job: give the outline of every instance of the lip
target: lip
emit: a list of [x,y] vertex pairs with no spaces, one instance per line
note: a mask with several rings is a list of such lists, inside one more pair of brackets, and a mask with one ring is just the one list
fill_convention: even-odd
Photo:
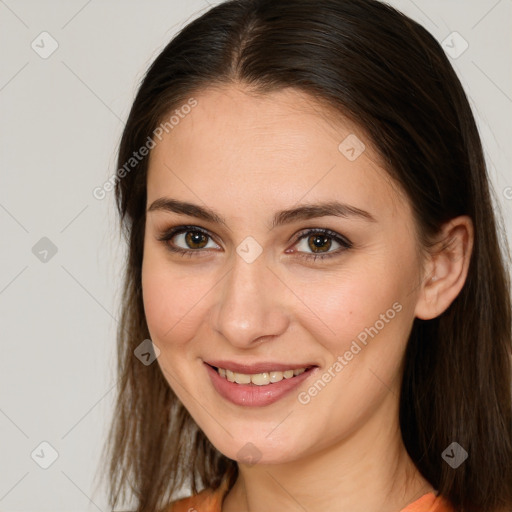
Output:
[[[253,384],[239,384],[230,382],[225,378],[220,376],[216,369],[212,368],[209,363],[204,363],[206,369],[216,391],[225,399],[236,405],[248,407],[260,407],[269,405],[276,402],[290,393],[306,380],[317,373],[319,369],[316,365],[299,375],[288,379],[284,379],[279,382],[261,386]],[[275,365],[271,368],[277,371],[281,371]],[[251,373],[263,373],[260,371],[251,371]],[[258,365],[251,365],[250,368],[258,367]],[[267,368],[269,367],[267,363],[263,363]],[[244,366],[237,365],[237,369]],[[289,365],[285,369],[291,369]],[[226,368],[225,367],[218,365],[222,368]]]
[[238,363],[224,360],[217,360],[213,361],[205,361],[206,364],[218,368],[228,369],[236,373],[249,374],[255,374],[274,371],[281,371],[292,370],[317,366],[313,363],[296,363],[298,364],[290,363],[286,364],[275,362],[263,362],[251,364]]

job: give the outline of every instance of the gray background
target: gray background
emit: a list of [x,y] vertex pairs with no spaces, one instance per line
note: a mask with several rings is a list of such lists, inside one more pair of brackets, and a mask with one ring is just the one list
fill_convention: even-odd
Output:
[[[102,201],[94,198],[91,191],[102,184],[115,170],[117,144],[139,81],[149,64],[181,26],[210,7],[206,1],[56,1],[0,0],[0,43],[2,63],[0,70],[0,226],[1,232],[0,311],[2,356],[0,363],[0,511],[108,511],[98,462],[113,404],[116,376],[114,372],[115,337],[124,250],[118,234],[112,191]],[[509,125],[512,118],[511,0],[395,0],[388,2],[425,26],[440,41],[448,41],[446,48],[470,98],[483,140],[497,201],[503,213],[509,238],[512,226],[512,148]],[[52,462],[52,449],[39,443],[48,442],[59,456],[46,470],[40,466]],[[464,40],[451,35],[456,30]],[[460,56],[466,40],[469,46]],[[59,47],[48,56],[54,44]]]

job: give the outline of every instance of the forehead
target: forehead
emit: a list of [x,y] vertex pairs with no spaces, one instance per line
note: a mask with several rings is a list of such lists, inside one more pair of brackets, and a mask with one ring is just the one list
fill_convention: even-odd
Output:
[[290,88],[257,96],[235,85],[207,89],[193,95],[196,105],[180,112],[180,106],[175,107],[174,123],[162,135],[151,152],[148,173],[148,202],[164,195],[203,202],[221,211],[231,204],[244,204],[250,209],[254,201],[261,207],[285,207],[301,201],[328,200],[345,201],[365,209],[393,209],[406,207],[402,196],[397,203],[400,192],[382,167],[378,154],[362,128],[337,112],[330,110],[307,94]]

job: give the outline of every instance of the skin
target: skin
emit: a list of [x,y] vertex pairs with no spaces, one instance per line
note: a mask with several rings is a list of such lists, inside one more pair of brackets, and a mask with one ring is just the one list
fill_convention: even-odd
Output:
[[[390,180],[364,131],[346,119],[334,115],[302,92],[289,90],[256,96],[239,84],[207,89],[194,96],[199,104],[152,149],[147,182],[147,207],[163,196],[207,206],[226,219],[227,226],[161,210],[147,212],[142,275],[144,307],[152,340],[161,352],[157,360],[170,386],[215,447],[226,456],[239,461],[240,477],[223,502],[222,512],[307,511],[396,512],[433,489],[413,465],[404,448],[398,424],[398,403],[403,355],[414,318],[435,318],[456,298],[466,279],[474,235],[469,217],[459,217],[446,224],[438,240],[452,240],[445,249],[425,254],[419,245],[409,202]],[[364,329],[371,326],[397,301],[403,308],[307,405],[298,402],[298,393],[311,387],[310,379],[276,403],[263,407],[241,407],[227,401],[215,392],[202,361],[218,359],[252,362],[269,360],[289,363],[293,368],[314,361],[321,376]],[[376,221],[326,216],[269,229],[271,218],[280,209],[335,199],[369,212]],[[349,239],[354,246],[327,260],[305,260],[298,253],[315,254],[307,237],[294,244],[294,235],[308,228],[327,228]],[[172,253],[158,237],[167,228],[186,224],[201,227],[211,235],[203,250],[186,244],[184,235],[176,235],[172,242],[195,253],[190,257]],[[337,147],[351,133],[365,143],[367,149],[352,162]],[[235,250],[248,235],[259,243],[263,253],[249,264]],[[260,459],[256,465],[243,464],[239,452],[249,441],[257,447]],[[323,245],[324,251],[334,253],[340,246],[330,237],[331,246]]]

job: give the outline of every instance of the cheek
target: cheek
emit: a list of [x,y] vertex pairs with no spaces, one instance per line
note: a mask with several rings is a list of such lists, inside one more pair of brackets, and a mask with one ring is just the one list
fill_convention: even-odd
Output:
[[315,339],[322,342],[331,353],[338,355],[348,350],[353,340],[358,338],[364,341],[366,330],[376,324],[382,330],[382,321],[387,327],[398,315],[396,309],[403,309],[402,301],[404,284],[400,277],[386,270],[386,264],[378,265],[373,261],[371,266],[362,265],[350,270],[325,275],[317,282],[303,283],[296,293],[301,297],[305,306],[302,326],[309,332],[316,333]]
[[189,339],[193,337],[198,325],[198,318],[201,314],[201,303],[210,288],[206,279],[188,272],[181,267],[166,261],[164,257],[148,253],[144,258],[142,269],[142,285],[144,309],[149,330],[153,340],[164,350],[186,344]]
[[[311,287],[307,304],[318,316],[307,315],[308,321],[301,326],[309,332],[317,343],[321,344],[330,354],[326,361],[326,366],[316,381],[311,382],[310,387],[303,388],[298,398],[299,410],[305,412],[318,411],[318,417],[309,421],[318,422],[318,431],[323,433],[318,443],[329,443],[342,432],[346,433],[357,427],[369,414],[379,406],[398,382],[397,380],[412,318],[405,304],[407,284],[403,281],[405,273],[384,272],[388,266],[383,263],[382,267],[376,265],[370,270],[360,269],[334,276],[321,287]],[[326,421],[324,412],[330,416],[332,420]]]

